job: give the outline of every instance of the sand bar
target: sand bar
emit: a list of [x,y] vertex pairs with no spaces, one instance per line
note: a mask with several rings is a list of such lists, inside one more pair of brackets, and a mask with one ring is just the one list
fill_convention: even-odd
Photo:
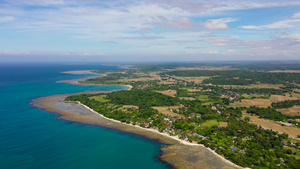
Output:
[[60,73],[73,74],[97,74],[90,71],[93,71],[91,70],[78,70],[76,71],[68,71],[62,72]]

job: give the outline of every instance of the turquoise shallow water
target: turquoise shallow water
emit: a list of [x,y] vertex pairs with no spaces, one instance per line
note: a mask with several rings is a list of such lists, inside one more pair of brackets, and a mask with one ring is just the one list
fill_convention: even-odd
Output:
[[79,92],[89,90],[119,90],[125,88],[122,86],[83,86],[67,84],[55,83],[57,81],[84,77],[89,75],[79,75],[61,74],[62,71],[96,69],[118,69],[114,67],[91,65],[66,65],[55,64],[51,65],[0,65],[0,125],[0,168],[23,168],[62,168],[66,169],[71,168],[110,168],[108,169],[147,168],[151,169],[158,168],[168,168],[166,164],[153,157],[159,154],[160,148],[160,144],[132,135],[109,129],[70,122],[54,119],[59,115],[36,108],[30,105],[31,100],[37,97],[56,94],[61,94]]

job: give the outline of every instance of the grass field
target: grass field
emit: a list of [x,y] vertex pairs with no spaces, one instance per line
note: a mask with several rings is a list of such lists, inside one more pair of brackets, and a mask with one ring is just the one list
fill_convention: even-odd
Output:
[[213,100],[208,98],[208,95],[199,95],[197,98],[197,99],[202,101],[205,102],[213,102]]
[[200,125],[202,127],[210,127],[215,125],[219,126],[219,122],[216,121],[218,120],[209,120],[205,122]]
[[213,104],[213,102],[207,102],[205,103],[201,104],[204,106],[214,105]]
[[184,115],[175,113],[169,110],[172,109],[176,109],[184,107],[181,105],[179,106],[166,106],[156,107],[152,107],[152,108],[157,110],[161,113],[166,114],[164,115],[169,115],[173,117],[179,116],[180,117],[184,117]]
[[241,102],[238,102],[230,103],[231,106],[240,107],[247,107],[254,106],[266,108],[267,108],[269,105],[270,107],[272,102],[268,99],[242,99]]
[[160,81],[159,84],[175,84],[175,81],[173,80],[169,80],[165,81]]
[[156,92],[164,94],[170,96],[175,97],[175,94],[177,94],[177,91],[175,90],[167,90],[163,91],[156,91]]
[[280,109],[275,109],[278,111],[282,113],[283,114],[288,115],[292,115],[292,116],[296,115],[300,115],[300,106],[298,105],[296,105],[290,108]]
[[247,95],[249,94],[243,94],[242,96],[246,99],[260,98],[266,98],[269,96],[266,94],[253,94]]
[[89,99],[93,99],[100,102],[106,102],[110,100],[104,98],[107,96],[103,95],[99,95],[101,96],[96,96],[88,97]]

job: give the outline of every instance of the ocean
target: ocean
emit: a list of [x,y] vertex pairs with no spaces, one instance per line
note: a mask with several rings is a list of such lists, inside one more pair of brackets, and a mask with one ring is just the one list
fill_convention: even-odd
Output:
[[0,169],[59,169],[74,169],[78,168],[91,169],[151,169],[163,169],[168,168],[166,163],[160,162],[156,157],[160,152],[160,148],[161,144],[141,137],[101,127],[66,121],[55,119],[60,115],[37,108],[30,105],[32,99],[43,96],[58,94],[72,93],[90,90],[119,90],[124,89],[124,86],[86,86],[58,83],[55,81],[75,79],[93,75],[81,75],[63,74],[62,71],[83,70],[97,70],[118,69],[117,67],[109,66],[105,66],[98,64],[0,64]]

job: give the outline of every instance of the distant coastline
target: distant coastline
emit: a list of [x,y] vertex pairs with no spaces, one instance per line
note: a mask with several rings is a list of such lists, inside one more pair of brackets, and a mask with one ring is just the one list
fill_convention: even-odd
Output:
[[99,84],[93,84],[79,83],[80,81],[84,81],[88,79],[95,78],[99,78],[107,75],[105,74],[98,74],[91,71],[93,70],[81,70],[79,71],[70,71],[62,72],[60,73],[73,74],[91,74],[102,75],[100,76],[95,76],[82,78],[76,79],[67,80],[57,81],[57,83],[65,83],[77,85],[95,86],[124,86],[128,88],[125,90],[129,90],[133,87],[130,85],[115,85]]
[[[221,166],[225,169],[230,168],[244,168],[231,162],[210,149],[200,144],[191,143],[182,140],[174,136],[171,136],[160,132],[154,129],[148,129],[133,125],[129,124],[122,123],[119,121],[105,117],[87,106],[78,102],[78,104],[70,103],[65,103],[64,98],[71,95],[83,94],[108,93],[113,91],[88,91],[85,92],[70,94],[48,96],[35,99],[32,102],[33,106],[38,107],[44,109],[48,111],[57,113],[61,115],[59,118],[60,119],[82,123],[87,124],[98,125],[114,129],[125,132],[136,134],[148,138],[152,140],[159,140],[161,143],[170,145],[163,148],[162,149],[163,154],[160,157],[162,161],[167,163],[176,168],[185,168],[186,164],[192,168],[220,168]],[[100,84],[81,84],[77,81],[82,81],[93,77],[83,78],[70,80],[60,81],[57,83],[67,83],[79,85],[102,85]],[[202,166],[197,166],[200,164],[187,160],[181,158],[185,157],[189,157],[194,155],[194,158],[200,158],[203,164]],[[93,73],[89,70],[82,71],[73,71],[63,72],[61,73],[78,74],[84,74]],[[203,154],[197,154],[191,151],[190,154],[188,151],[184,153],[181,151],[184,149],[189,149],[191,148],[197,150]],[[122,86],[127,86],[129,91],[132,87],[131,85],[119,85]],[[214,164],[206,163],[204,162],[212,160]],[[208,153],[214,154],[212,156],[206,154]],[[171,158],[169,154],[173,154]],[[82,110],[82,107],[87,110]]]

